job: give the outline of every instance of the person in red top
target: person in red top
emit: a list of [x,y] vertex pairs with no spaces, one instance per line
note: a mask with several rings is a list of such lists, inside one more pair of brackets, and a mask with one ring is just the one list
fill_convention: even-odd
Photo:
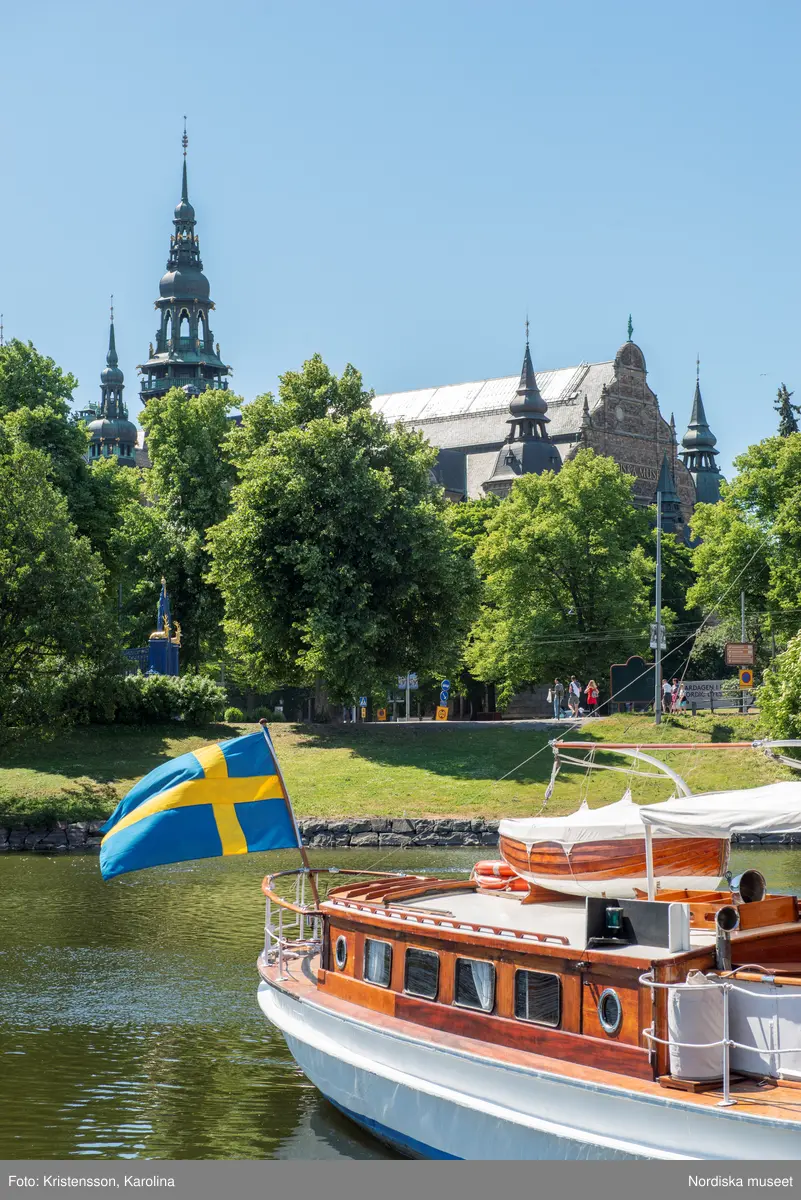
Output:
[[587,685],[585,691],[589,712],[591,716],[596,716],[599,692],[598,686],[592,678]]

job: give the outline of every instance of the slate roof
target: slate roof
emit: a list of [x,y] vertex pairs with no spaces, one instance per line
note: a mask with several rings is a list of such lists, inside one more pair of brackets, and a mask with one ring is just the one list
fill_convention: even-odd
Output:
[[[382,413],[390,423],[401,420],[411,427],[421,429],[432,444],[444,448],[468,448],[502,443],[508,435],[509,406],[515,398],[519,384],[519,376],[505,377],[376,396],[372,402],[373,410]],[[593,364],[582,363],[577,366],[536,373],[536,381],[541,395],[548,405],[548,433],[551,439],[570,439],[580,432],[584,399],[586,395],[591,413],[600,402],[603,385],[612,383],[614,375],[614,361]]]

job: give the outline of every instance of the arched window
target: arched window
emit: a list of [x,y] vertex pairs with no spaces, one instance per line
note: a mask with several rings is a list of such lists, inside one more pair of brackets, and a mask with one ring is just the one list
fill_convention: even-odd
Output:
[[180,318],[179,331],[179,338],[188,338],[190,335],[190,326],[189,315],[186,310],[182,310]]
[[198,338],[202,344],[205,343],[207,334],[205,321],[203,313],[200,313],[198,317]]
[[167,310],[164,323],[164,334],[165,342],[169,342],[172,335],[172,320],[170,311]]

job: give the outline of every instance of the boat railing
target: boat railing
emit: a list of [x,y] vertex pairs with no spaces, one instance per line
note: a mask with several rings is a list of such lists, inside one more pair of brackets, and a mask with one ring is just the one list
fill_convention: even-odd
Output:
[[[723,991],[722,1039],[703,1043],[687,1042],[657,1037],[653,1024],[642,1032],[645,1039],[652,1045],[656,1043],[672,1048],[701,1049],[721,1048],[723,1097],[717,1104],[722,1107],[728,1107],[737,1103],[731,1095],[731,1050],[735,1049],[761,1054],[780,1055],[790,1053],[799,1054],[799,1047],[773,1048],[767,1051],[764,1047],[739,1043],[730,1037],[730,996],[732,992],[762,998],[765,994],[745,987],[729,978],[714,979],[704,975],[705,983],[658,982],[653,978],[653,971],[648,971],[638,978],[641,984],[650,988],[652,993],[657,989],[672,991],[683,990],[696,994],[702,990]],[[748,977],[752,980],[776,985],[797,986],[801,983],[798,979],[782,979],[767,973],[759,975],[749,972]],[[798,1000],[798,995],[794,993],[772,996],[776,1000]]]
[[[284,978],[285,966],[290,959],[320,953],[323,945],[323,914],[317,904],[306,902],[312,876],[317,886],[321,876],[354,876],[393,879],[409,877],[404,873],[380,872],[332,867],[316,868],[301,867],[274,873],[265,877],[262,883],[262,890],[266,899],[265,914],[265,935],[263,957],[265,963],[277,962],[279,978]],[[294,877],[294,887],[291,899],[275,890],[276,880]],[[316,885],[312,894],[319,892]]]

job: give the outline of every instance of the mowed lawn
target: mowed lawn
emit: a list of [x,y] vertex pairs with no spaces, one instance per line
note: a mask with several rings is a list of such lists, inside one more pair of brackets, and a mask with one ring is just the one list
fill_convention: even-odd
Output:
[[[271,731],[298,817],[462,815],[492,817],[527,815],[541,811],[553,760],[548,740],[559,731],[495,723],[466,725],[415,723],[408,725],[331,726],[273,725]],[[47,740],[33,739],[0,749],[0,824],[10,825],[55,819],[76,820],[105,816],[138,778],[168,759],[211,742],[259,728],[217,725],[185,733],[178,727],[82,727]],[[657,729],[650,718],[625,716],[597,720],[569,737],[600,746],[603,741],[747,742],[762,734],[755,718],[728,715],[669,718]],[[755,750],[702,751],[683,749],[655,753],[684,777],[694,792],[753,786],[793,775]],[[588,773],[581,768],[563,768],[546,811],[556,814],[573,810],[586,794],[591,806],[619,799],[628,783],[637,801],[666,799],[673,789],[667,777],[654,781],[603,771]],[[625,761],[607,754],[601,761],[621,763]]]

